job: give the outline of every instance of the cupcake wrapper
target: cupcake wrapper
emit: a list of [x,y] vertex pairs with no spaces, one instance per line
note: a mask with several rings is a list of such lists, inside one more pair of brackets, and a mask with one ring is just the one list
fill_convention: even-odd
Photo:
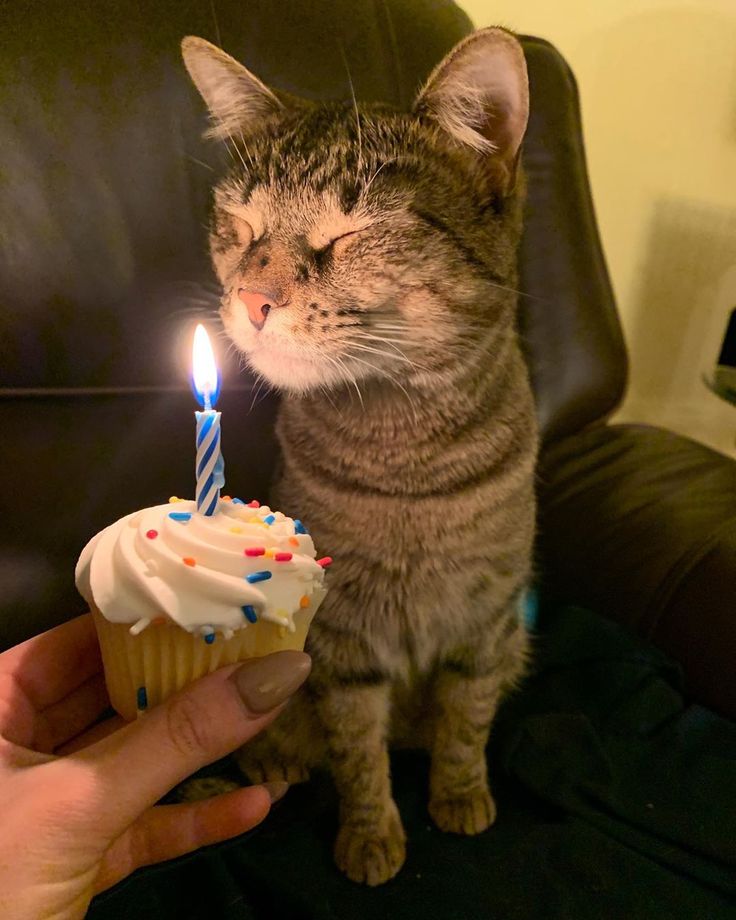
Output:
[[295,633],[263,620],[239,629],[232,638],[226,639],[218,632],[211,644],[172,623],[150,625],[136,636],[130,634],[130,623],[111,623],[92,605],[92,612],[100,644],[107,688],[112,706],[125,720],[133,720],[145,710],[160,703],[194,680],[223,666],[287,649],[303,650],[309,626],[325,592],[316,590],[309,606],[294,614]]

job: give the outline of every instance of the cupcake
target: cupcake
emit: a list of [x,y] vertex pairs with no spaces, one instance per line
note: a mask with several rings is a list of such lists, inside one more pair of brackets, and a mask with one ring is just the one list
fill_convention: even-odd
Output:
[[213,515],[198,514],[195,502],[171,498],[170,503],[136,511],[102,530],[83,548],[75,572],[76,585],[92,611],[100,643],[106,681],[112,705],[128,721],[201,676],[224,665],[286,649],[302,650],[310,623],[325,594],[324,570],[331,560],[327,557],[317,560],[313,541],[301,523],[256,502],[220,499]]

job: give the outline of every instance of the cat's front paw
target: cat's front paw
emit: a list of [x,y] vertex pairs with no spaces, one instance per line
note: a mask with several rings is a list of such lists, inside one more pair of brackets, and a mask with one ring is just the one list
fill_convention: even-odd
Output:
[[211,776],[209,777],[195,777],[184,781],[178,785],[172,794],[172,798],[181,803],[202,801],[216,796],[238,790],[242,787],[231,780],[221,777]]
[[335,847],[335,861],[339,869],[351,880],[371,886],[375,886],[385,883],[396,875],[404,864],[406,853],[404,831],[399,820],[393,821],[386,832],[360,830],[345,824],[340,828]]
[[309,781],[309,770],[305,763],[285,752],[277,745],[272,743],[267,733],[264,737],[257,738],[237,751],[234,758],[239,768],[252,784],[258,784],[268,782],[286,782],[291,785]]
[[235,757],[239,767],[251,783],[256,784],[271,782],[286,782],[292,785],[309,781],[309,771],[306,766],[296,761],[287,761],[279,758],[250,756],[247,752],[241,752]]
[[430,814],[437,827],[446,832],[468,835],[475,835],[487,829],[496,819],[496,806],[488,788],[482,787],[461,796],[446,798],[434,798],[430,800],[429,807]]

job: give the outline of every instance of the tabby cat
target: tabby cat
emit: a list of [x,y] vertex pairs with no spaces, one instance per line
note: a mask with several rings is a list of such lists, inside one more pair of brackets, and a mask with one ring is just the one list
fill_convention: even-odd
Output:
[[340,826],[334,854],[339,867],[353,880],[376,886],[395,875],[405,859],[405,834],[391,793],[388,744],[426,744],[431,754],[429,813],[440,829],[461,834],[478,834],[494,822],[495,806],[488,787],[485,747],[499,701],[524,673],[530,645],[518,611],[530,574],[535,512],[533,478],[538,438],[531,390],[516,334],[516,260],[523,194],[518,158],[529,112],[525,60],[518,41],[505,30],[490,27],[466,38],[436,67],[408,114],[384,105],[307,102],[270,89],[230,56],[200,38],[183,41],[184,63],[212,114],[211,134],[231,145],[234,165],[214,190],[210,253],[223,290],[221,313],[227,332],[254,370],[283,393],[277,427],[284,465],[272,499],[275,506],[308,522],[317,546],[335,551],[328,593],[307,638],[314,666],[306,691],[296,697],[265,736],[239,753],[240,765],[251,780],[305,780],[310,766],[328,763],[340,797]]

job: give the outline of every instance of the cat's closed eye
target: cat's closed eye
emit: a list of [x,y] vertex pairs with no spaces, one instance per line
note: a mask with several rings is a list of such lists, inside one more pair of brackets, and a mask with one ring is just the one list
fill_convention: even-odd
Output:
[[243,252],[251,246],[254,236],[253,228],[247,221],[225,210],[219,210],[215,215],[212,232],[210,238],[211,250],[214,264],[221,278],[229,277],[235,269],[241,258]]
[[231,221],[238,240],[239,245],[244,249],[248,248],[253,241],[254,233],[253,229],[249,223],[240,217],[233,215],[228,215]]
[[318,267],[324,266],[330,258],[341,258],[363,230],[356,230],[347,232],[335,237],[326,244],[315,250],[314,254]]
[[254,233],[252,226],[244,219],[226,210],[218,210],[215,216],[214,225],[215,236],[219,239],[222,246],[237,246],[241,249],[247,249],[253,241]]

